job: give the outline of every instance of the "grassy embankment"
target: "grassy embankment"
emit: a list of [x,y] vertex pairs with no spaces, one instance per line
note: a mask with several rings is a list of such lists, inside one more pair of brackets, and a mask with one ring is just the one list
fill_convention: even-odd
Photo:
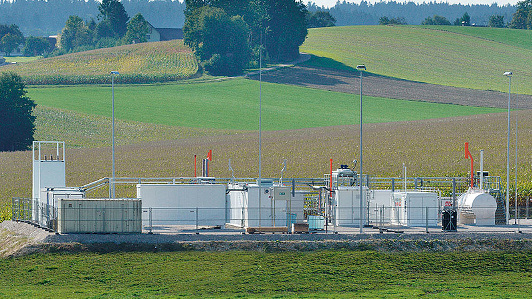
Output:
[[13,71],[19,74],[29,84],[45,85],[62,84],[83,84],[106,83],[111,82],[110,71],[118,71],[121,75],[116,77],[116,82],[131,83],[144,83],[172,81],[190,78],[198,72],[198,65],[193,53],[188,47],[184,46],[182,40],[174,40],[174,41],[147,43],[128,45],[117,47],[70,54],[49,58],[3,66],[0,71]]
[[[449,31],[432,30],[440,27],[428,28],[420,26],[352,26],[311,29],[301,51],[328,58],[341,63],[351,68],[363,63],[367,66],[368,72],[408,80],[458,87],[486,90],[496,90],[506,92],[508,88],[508,79],[501,75],[506,71],[514,71],[514,83],[519,84],[519,93],[532,94],[532,62],[529,58],[532,54],[532,48],[530,40],[530,33],[524,30],[471,28],[467,29],[456,29],[458,33],[451,32],[451,25]],[[338,66],[334,64],[325,66]],[[507,33],[508,37],[502,38]]]
[[0,260],[0,297],[46,298],[52,294],[54,298],[99,297],[134,297],[173,296],[226,298],[233,297],[280,297],[287,298],[316,297],[337,297],[342,298],[365,297],[407,297],[418,296],[441,297],[477,297],[526,298],[532,295],[530,288],[532,263],[529,253],[492,252],[438,253],[381,253],[373,251],[317,251],[319,252],[277,253],[240,252],[208,253],[203,252],[79,254],[65,254],[31,255],[20,258]]

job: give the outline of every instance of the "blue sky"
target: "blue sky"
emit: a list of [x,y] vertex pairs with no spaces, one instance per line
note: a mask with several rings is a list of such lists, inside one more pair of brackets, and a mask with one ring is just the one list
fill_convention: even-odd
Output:
[[[438,2],[446,2],[450,4],[459,4],[457,3],[466,4],[491,4],[495,2],[500,5],[511,4],[515,4],[520,0],[461,0],[449,0],[445,1],[437,0],[433,0],[431,1]],[[321,6],[323,5],[327,7],[334,6],[337,0],[313,0],[312,2],[316,3],[317,5]],[[405,1],[408,2],[412,1],[417,3],[430,2],[431,0],[407,0]],[[351,2],[360,3],[360,0],[346,0],[347,2]],[[365,0],[371,3],[380,2],[380,0]],[[400,0],[396,0],[396,2],[403,2],[406,0]],[[307,1],[303,1],[306,3]]]

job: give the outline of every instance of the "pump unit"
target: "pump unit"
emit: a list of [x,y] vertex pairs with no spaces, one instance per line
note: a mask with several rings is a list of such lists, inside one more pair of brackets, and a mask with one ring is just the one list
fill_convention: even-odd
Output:
[[237,183],[228,185],[229,209],[229,222],[232,226],[241,227],[279,227],[284,226],[288,227],[293,222],[302,222],[304,219],[303,207],[304,209],[304,194],[300,192],[290,192],[290,187],[273,185],[267,184],[263,181],[260,188],[257,184]]
[[438,205],[438,196],[436,193],[428,192],[413,192],[409,191],[407,192],[394,192],[393,197],[393,203],[392,224],[407,226],[437,226],[438,220],[438,214],[439,210]]
[[[367,206],[368,192],[369,192],[367,187],[363,187],[362,194],[362,207],[360,204],[360,188],[358,187],[339,187],[335,192],[335,210],[336,226],[356,226],[360,225],[360,220],[365,225],[367,214],[366,208]],[[362,218],[361,215],[361,208],[362,210]]]

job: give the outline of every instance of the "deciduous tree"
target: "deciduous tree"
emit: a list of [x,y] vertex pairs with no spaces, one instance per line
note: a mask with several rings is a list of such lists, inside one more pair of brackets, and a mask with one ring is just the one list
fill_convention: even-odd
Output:
[[501,28],[505,27],[504,18],[504,16],[500,15],[491,15],[489,19],[489,27]]
[[248,42],[249,28],[247,24],[241,16],[229,16],[223,9],[209,6],[197,8],[194,15],[188,17],[184,27],[185,37],[183,42],[195,50],[196,54],[204,63],[205,69],[214,75],[234,75],[242,73],[243,68],[248,64],[249,60],[250,47]]
[[128,22],[126,36],[125,34],[124,39],[127,44],[147,42],[147,35],[150,29],[148,24],[140,12]]
[[37,105],[26,95],[25,85],[19,75],[11,72],[7,73],[3,72],[0,76],[0,151],[6,151],[25,150],[32,144],[35,127],[34,122],[36,117],[32,115],[33,108]]
[[423,25],[451,25],[450,21],[448,21],[445,17],[437,15],[434,15],[434,17],[428,17],[420,24]]
[[24,43],[24,37],[18,26],[14,24],[10,25],[6,25],[0,24],[0,50],[4,52],[8,55],[20,44]]
[[532,0],[525,0],[517,3],[517,9],[512,18],[510,25],[511,28],[520,29],[532,29]]
[[26,37],[25,45],[23,51],[25,56],[33,56],[42,55],[47,52],[51,50],[52,50],[53,47],[51,46],[49,41],[45,38],[41,37],[35,37],[31,36],[27,38]]
[[70,51],[74,48],[78,47],[92,44],[92,34],[86,25],[83,21],[79,16],[70,16],[66,23],[66,24],[61,33],[60,38],[60,42],[61,48],[66,51]]
[[116,0],[103,0],[98,8],[100,14],[99,18],[103,20],[109,20],[112,28],[114,32],[119,36],[117,37],[122,37],[126,34],[127,30],[127,24],[129,17],[124,7],[120,1]]
[[325,11],[319,10],[314,13],[309,13],[308,16],[308,25],[307,23],[308,28],[330,27],[335,26],[336,20],[330,13],[329,11]]

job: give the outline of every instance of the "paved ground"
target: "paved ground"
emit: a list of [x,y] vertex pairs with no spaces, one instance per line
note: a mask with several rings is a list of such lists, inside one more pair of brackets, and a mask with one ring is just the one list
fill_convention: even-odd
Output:
[[[363,91],[365,95],[397,99],[415,100],[440,103],[447,103],[472,106],[507,108],[508,94],[495,91],[486,91],[452,87],[396,79],[367,73],[363,80]],[[356,94],[360,94],[360,79],[358,74],[352,72],[322,68],[302,66],[295,66],[282,68],[262,74],[262,80],[266,82],[289,84],[313,88]],[[532,109],[532,96],[526,95],[518,95],[519,109]],[[249,78],[258,80],[258,74],[250,74]]]
[[202,229],[196,230],[194,226],[154,226],[153,234],[148,234],[149,230],[144,229],[142,234],[66,234],[60,235],[42,230],[29,224],[6,221],[0,224],[0,230],[10,231],[13,235],[23,236],[31,240],[31,244],[42,243],[69,243],[74,242],[83,243],[168,243],[187,241],[235,241],[239,240],[256,241],[293,240],[362,240],[370,238],[401,239],[461,238],[478,237],[493,237],[498,238],[512,235],[512,239],[518,239],[523,238],[532,239],[532,220],[521,220],[520,226],[514,225],[487,226],[459,225],[457,232],[445,232],[439,227],[393,227],[388,232],[373,228],[364,228],[361,235],[358,227],[330,227],[326,230],[318,231],[308,234],[288,234],[278,233],[244,234],[244,230],[236,229]]

